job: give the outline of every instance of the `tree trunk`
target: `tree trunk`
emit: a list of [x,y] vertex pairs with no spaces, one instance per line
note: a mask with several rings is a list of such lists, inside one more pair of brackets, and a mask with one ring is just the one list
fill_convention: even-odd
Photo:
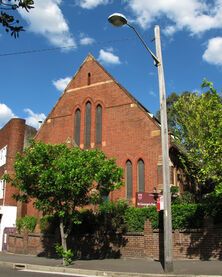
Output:
[[[63,218],[60,218],[60,232],[62,247],[63,247],[63,251],[67,251],[67,234],[65,234],[64,227],[64,225]],[[65,261],[63,256],[63,265],[65,265]]]

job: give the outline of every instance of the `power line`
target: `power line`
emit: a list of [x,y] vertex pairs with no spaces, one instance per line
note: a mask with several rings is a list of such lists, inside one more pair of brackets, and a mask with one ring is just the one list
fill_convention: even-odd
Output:
[[73,45],[69,45],[71,46],[57,47],[51,48],[35,49],[21,51],[15,52],[4,53],[0,54],[0,57],[7,56],[21,55],[28,54],[44,52],[51,51],[66,49],[70,48],[74,48],[77,46]]
[[[76,48],[76,45],[68,45],[70,46],[56,47],[46,48],[38,49],[34,49],[21,51],[13,52],[4,53],[0,53],[0,57],[10,56],[21,55],[37,53],[52,51],[67,49]],[[102,44],[113,43],[117,43],[119,42],[132,40],[135,38],[131,38],[127,37],[129,38],[123,38],[118,40],[114,40],[99,42],[93,43],[96,44]]]

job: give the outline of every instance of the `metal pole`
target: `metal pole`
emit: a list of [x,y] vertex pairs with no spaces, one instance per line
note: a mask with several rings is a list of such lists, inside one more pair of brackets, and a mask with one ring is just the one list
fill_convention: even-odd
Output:
[[167,117],[166,100],[166,96],[164,74],[161,48],[160,33],[160,29],[158,25],[154,28],[156,48],[156,53],[159,63],[158,65],[157,63],[158,71],[159,88],[160,102],[161,126],[161,133],[162,155],[163,179],[163,187],[164,209],[164,268],[165,272],[173,272],[172,245],[172,228],[171,205],[170,183],[169,162],[169,153],[168,132]]
[[141,36],[137,31],[134,26],[131,25],[127,23],[128,26],[132,29],[133,29],[133,30],[136,34],[142,43],[153,59],[156,67],[157,65],[158,67],[158,65],[160,62],[153,52],[152,52],[145,42],[143,38]]

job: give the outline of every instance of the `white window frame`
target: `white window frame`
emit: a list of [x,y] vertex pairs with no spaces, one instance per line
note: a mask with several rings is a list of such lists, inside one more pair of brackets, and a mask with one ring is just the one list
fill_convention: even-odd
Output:
[[1,179],[0,180],[0,199],[3,199],[4,197],[4,189],[5,181]]
[[6,164],[7,149],[7,145],[5,146],[1,149],[0,150],[0,167]]

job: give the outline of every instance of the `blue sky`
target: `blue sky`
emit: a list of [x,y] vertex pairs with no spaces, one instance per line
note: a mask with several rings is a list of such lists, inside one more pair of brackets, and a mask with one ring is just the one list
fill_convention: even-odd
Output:
[[184,91],[200,91],[200,85],[204,77],[214,83],[219,92],[222,86],[222,0],[111,0],[35,0],[35,8],[28,13],[24,11],[14,12],[26,29],[18,39],[14,39],[1,28],[0,33],[0,64],[1,68],[0,83],[0,128],[12,117],[25,118],[30,125],[38,127],[38,121],[44,119],[53,107],[70,79],[75,73],[89,52],[105,67],[107,71],[149,110],[155,114],[159,107],[159,100],[157,70],[152,60],[132,30],[126,26],[121,28],[112,27],[107,21],[107,17],[114,12],[123,13],[131,24],[135,26],[154,53],[155,47],[153,29],[156,24],[160,25],[164,68],[167,94],[174,92],[180,93]]

